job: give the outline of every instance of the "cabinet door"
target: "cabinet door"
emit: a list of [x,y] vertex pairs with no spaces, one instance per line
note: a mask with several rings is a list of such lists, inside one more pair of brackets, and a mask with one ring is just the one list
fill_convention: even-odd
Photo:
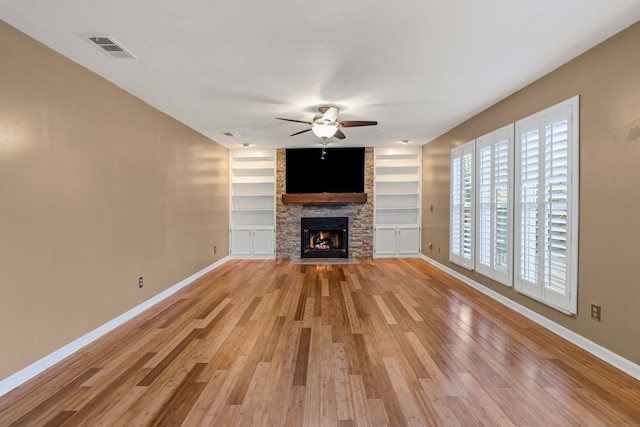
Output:
[[234,255],[248,256],[252,255],[252,228],[233,228],[231,231],[231,254]]
[[375,228],[374,238],[375,242],[374,253],[377,256],[392,256],[396,255],[396,226],[387,227],[379,226]]
[[398,255],[415,255],[419,254],[420,250],[420,232],[419,227],[398,227]]
[[272,228],[255,228],[253,235],[253,255],[259,256],[270,255],[274,255],[275,234],[275,230]]

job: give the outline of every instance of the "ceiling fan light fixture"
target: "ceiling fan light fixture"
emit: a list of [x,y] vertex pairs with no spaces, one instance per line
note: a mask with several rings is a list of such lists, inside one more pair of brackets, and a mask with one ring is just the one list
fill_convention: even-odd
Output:
[[312,126],[312,130],[315,135],[320,138],[328,138],[334,136],[338,130],[338,126],[335,124],[322,124],[314,123]]
[[378,125],[378,121],[338,121],[339,108],[331,106],[320,106],[318,109],[319,113],[314,116],[313,121],[307,121],[277,117],[275,119],[285,121],[310,125],[311,127],[291,134],[290,136],[294,136],[311,131],[318,137],[324,141],[328,138],[334,137],[341,140],[347,138],[340,128],[344,128],[368,126]]

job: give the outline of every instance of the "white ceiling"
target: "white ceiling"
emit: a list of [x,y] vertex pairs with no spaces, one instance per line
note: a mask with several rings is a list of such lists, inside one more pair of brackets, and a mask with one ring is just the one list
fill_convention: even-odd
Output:
[[[346,140],[332,140],[332,146],[389,146],[405,139],[420,146],[640,19],[640,0],[408,0],[380,1],[352,0],[315,2],[296,0],[136,0],[0,0],[0,18],[55,50],[212,139],[232,149],[248,142],[256,147],[312,147],[320,142],[311,132],[289,138],[289,134],[305,129],[305,125],[275,120],[277,116],[310,121],[318,105],[334,105],[341,108],[340,120],[378,120],[379,126],[344,129]],[[138,59],[112,59],[88,43],[81,35],[109,34],[136,55]],[[221,132],[232,132],[236,137],[226,137]]]

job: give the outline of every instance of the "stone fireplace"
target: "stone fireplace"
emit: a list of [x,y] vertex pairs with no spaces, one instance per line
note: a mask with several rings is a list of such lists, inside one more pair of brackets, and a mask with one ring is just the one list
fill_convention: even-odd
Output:
[[373,258],[373,148],[365,148],[365,191],[368,200],[364,203],[341,203],[325,204],[319,203],[313,204],[293,203],[283,204],[282,197],[286,188],[286,157],[284,148],[277,151],[276,222],[276,259],[300,258],[303,232],[301,228],[301,218],[310,218],[344,217],[348,219],[348,230],[346,236],[346,243],[348,243],[348,252],[344,255],[330,255],[334,257]]

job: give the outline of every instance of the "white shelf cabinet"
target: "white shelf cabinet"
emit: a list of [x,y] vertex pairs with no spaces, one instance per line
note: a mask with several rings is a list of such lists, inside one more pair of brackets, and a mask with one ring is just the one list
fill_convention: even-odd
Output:
[[420,256],[421,235],[420,231],[421,211],[421,147],[385,147],[374,149],[374,168],[375,172],[374,187],[374,257],[416,257]]
[[229,150],[230,193],[230,251],[232,257],[243,258],[275,258],[275,219],[276,154],[275,150]]
[[419,253],[420,247],[420,228],[416,226],[376,226],[376,257],[412,257]]
[[234,227],[231,231],[231,252],[234,257],[245,258],[273,258],[275,253],[275,231],[273,227]]

